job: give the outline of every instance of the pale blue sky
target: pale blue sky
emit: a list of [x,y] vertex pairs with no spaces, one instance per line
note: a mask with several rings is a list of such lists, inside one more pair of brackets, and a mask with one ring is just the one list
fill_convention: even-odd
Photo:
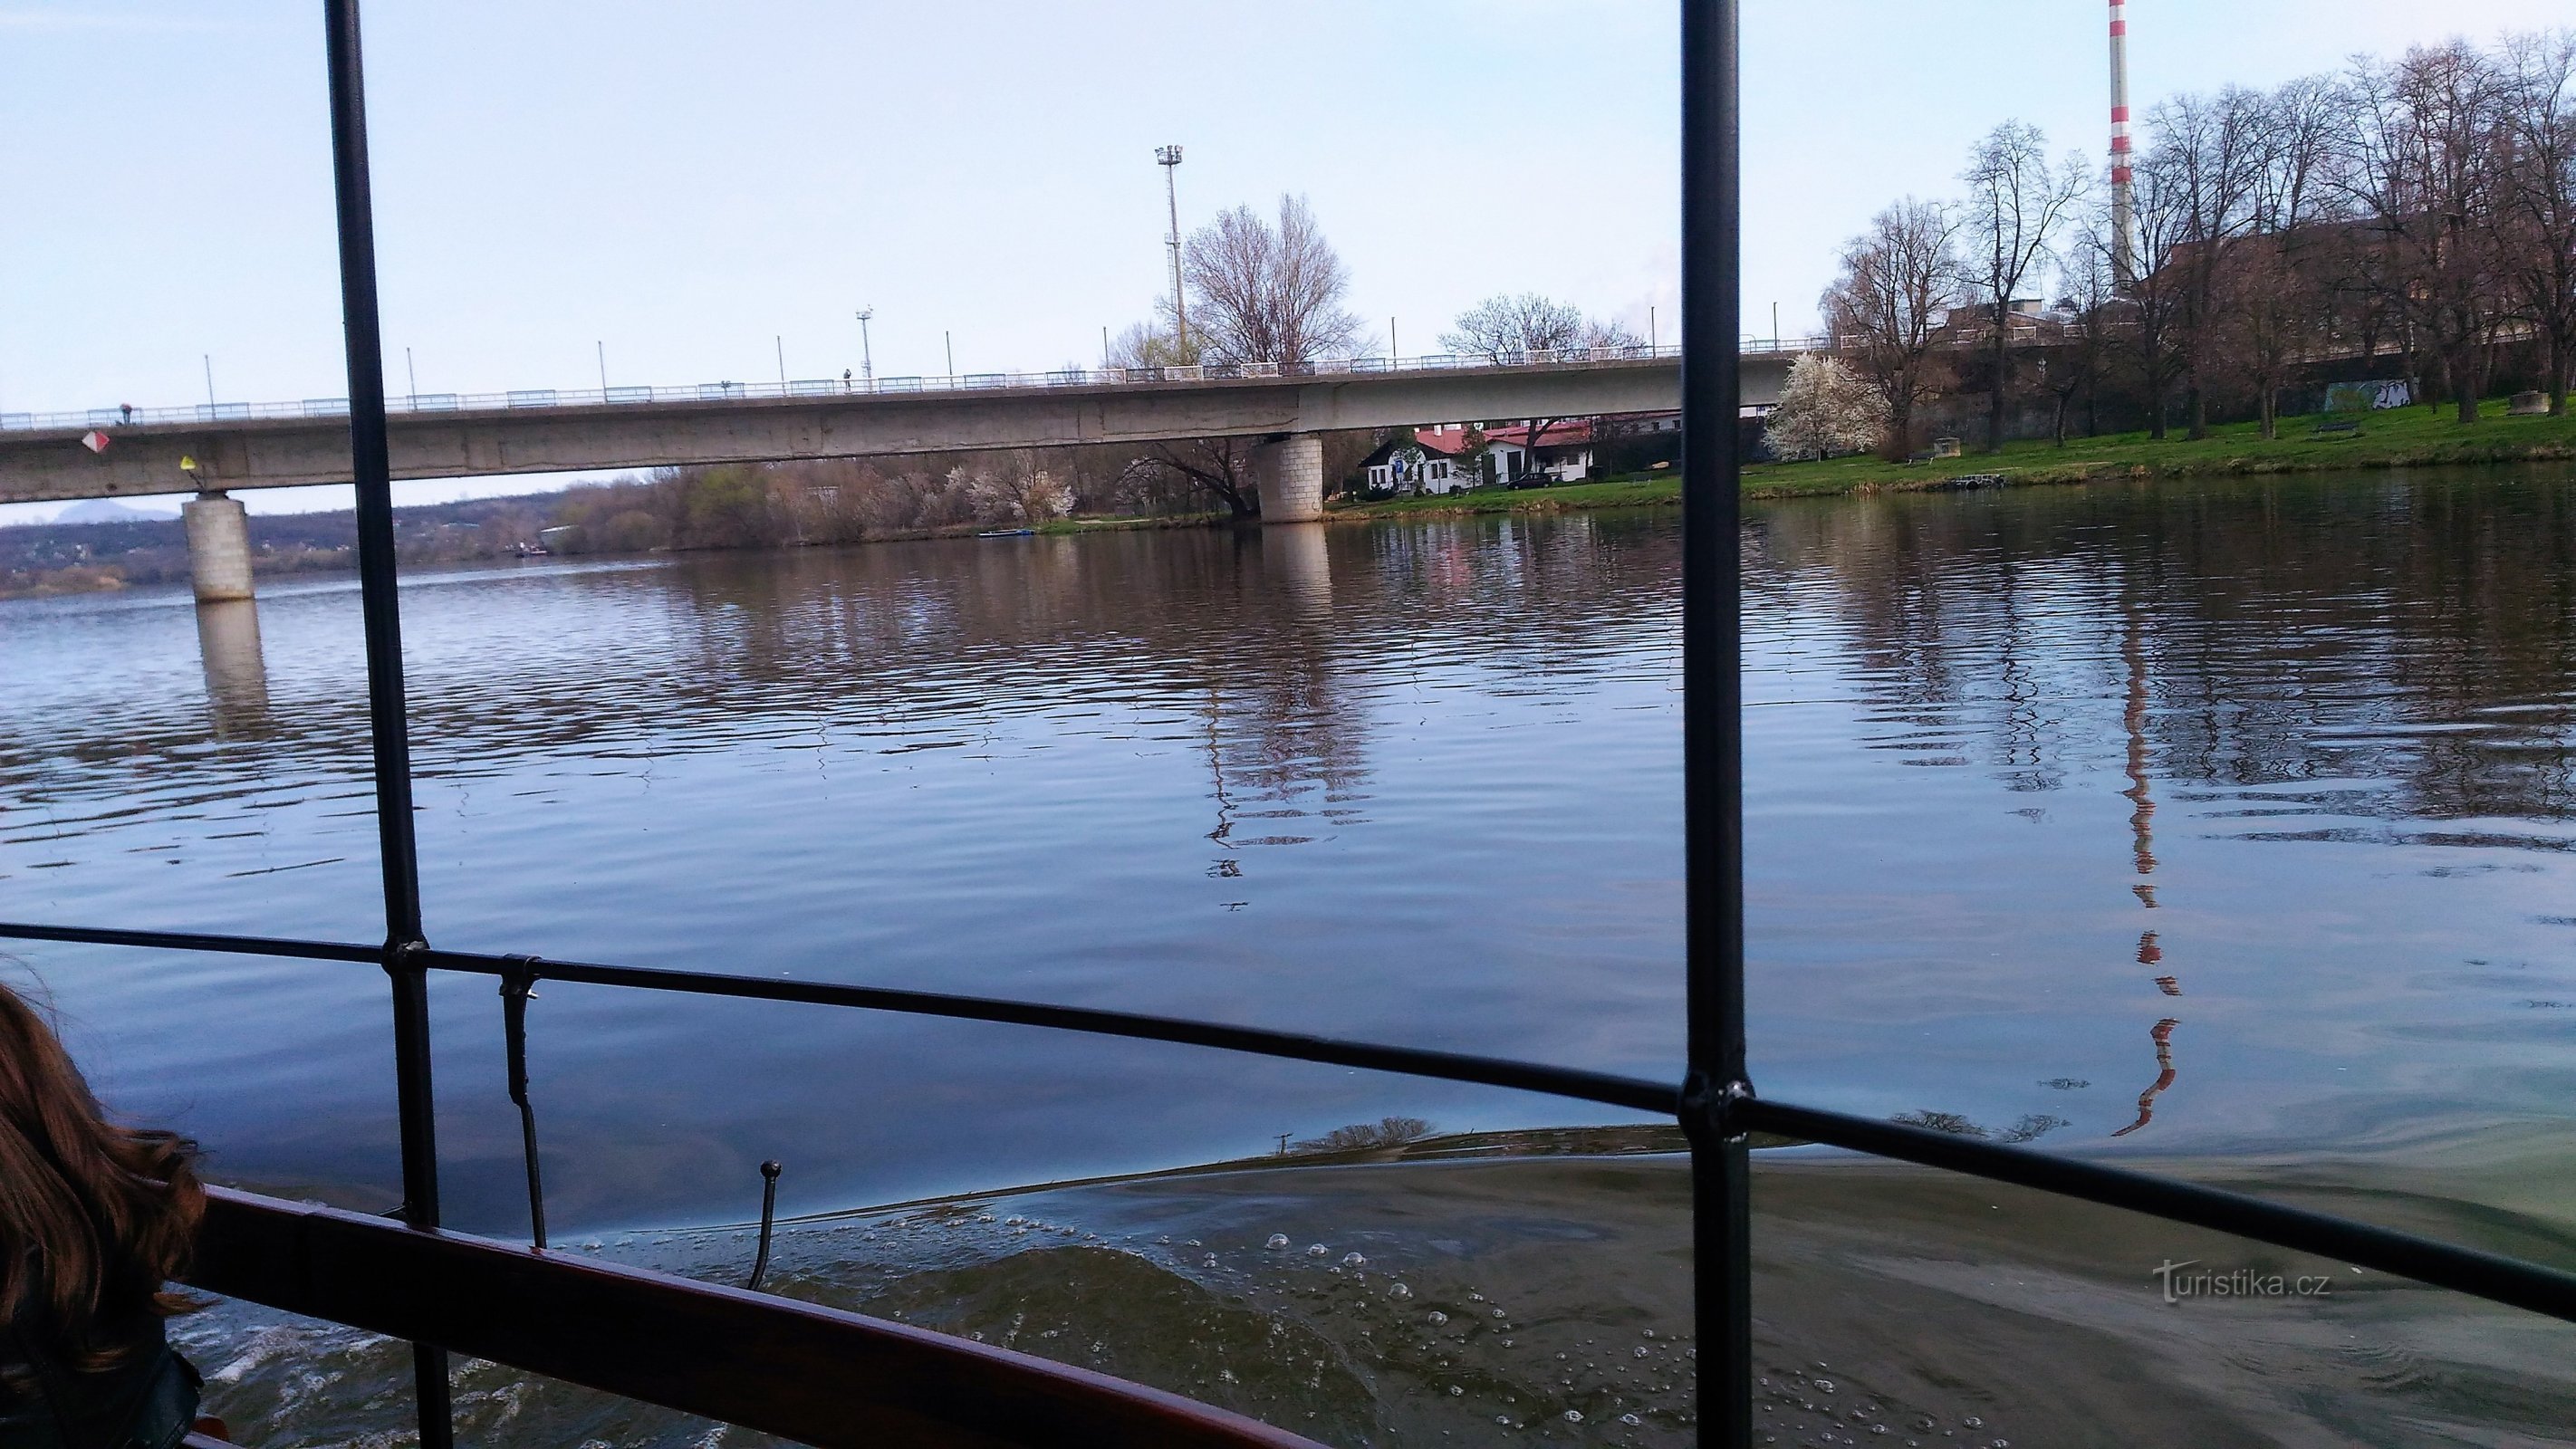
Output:
[[[366,16],[389,387],[404,391],[403,347],[413,349],[422,391],[596,386],[600,342],[614,383],[775,377],[775,336],[795,377],[833,376],[860,361],[854,308],[871,303],[879,374],[942,372],[942,330],[953,332],[960,371],[1036,368],[1097,359],[1101,329],[1143,316],[1165,273],[1159,143],[1181,142],[1184,228],[1224,205],[1305,192],[1351,268],[1357,310],[1415,354],[1461,309],[1494,291],[1535,288],[1670,334],[1677,282],[1673,4],[1637,0],[1410,0],[1406,3],[728,3],[373,0]],[[0,410],[201,402],[207,353],[224,401],[343,394],[316,0],[0,0]],[[1945,193],[1974,139],[2009,116],[2098,155],[2106,128],[2104,6],[2097,0],[1748,0],[1746,331],[1807,327],[1837,243],[1898,193]],[[2351,52],[2576,21],[2576,0],[2132,0],[2134,100],[2331,68]],[[521,481],[405,485],[406,500],[525,489]],[[345,490],[290,490],[253,506],[345,506]]]

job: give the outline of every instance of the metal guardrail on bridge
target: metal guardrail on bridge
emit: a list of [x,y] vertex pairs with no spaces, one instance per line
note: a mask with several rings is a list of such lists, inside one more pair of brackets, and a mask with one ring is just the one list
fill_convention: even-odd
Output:
[[[388,395],[385,407],[390,414],[439,414],[543,408],[720,402],[1025,388],[1114,386],[1306,376],[1326,377],[1680,358],[1681,346],[1632,344],[1486,355],[1433,354],[1410,357],[1351,358],[1288,364],[1257,362],[1158,367],[1068,368],[950,375],[708,382],[682,385],[626,385],[589,389],[527,389],[479,393],[430,392]],[[217,423],[346,416],[346,398],[310,398],[297,401],[199,404],[176,407],[109,407],[67,411],[0,413],[0,431]],[[1748,351],[1800,350],[1810,339],[1745,344]]]

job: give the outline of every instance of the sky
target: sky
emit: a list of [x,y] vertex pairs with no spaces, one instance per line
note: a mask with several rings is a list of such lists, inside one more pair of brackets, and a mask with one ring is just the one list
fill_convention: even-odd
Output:
[[[1495,292],[1538,290],[1672,341],[1678,290],[1677,86],[1673,0],[1309,0],[1263,3],[815,0],[370,0],[364,15],[382,306],[390,392],[593,386],[617,384],[772,378],[830,377],[861,365],[860,306],[879,375],[994,370],[1096,362],[1102,333],[1144,317],[1169,276],[1161,143],[1186,148],[1177,178],[1184,231],[1225,207],[1303,193],[1342,255],[1379,346],[1422,354],[1457,313]],[[319,4],[311,0],[0,0],[0,412],[194,403],[256,401],[344,396]],[[1899,194],[1948,195],[1975,140],[2008,118],[2099,159],[2107,129],[2105,6],[2096,0],[1746,0],[1744,331],[1809,330],[1838,244]],[[2130,0],[2132,102],[2337,68],[2348,54],[2576,22],[2574,0]],[[399,502],[528,491],[559,478],[401,484]],[[259,511],[348,506],[345,488],[247,493]],[[0,506],[0,523],[50,515],[51,505]]]

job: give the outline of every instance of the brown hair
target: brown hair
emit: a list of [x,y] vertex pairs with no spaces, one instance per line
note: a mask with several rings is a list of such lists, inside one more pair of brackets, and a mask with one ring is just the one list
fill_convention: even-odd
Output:
[[[0,984],[0,1306],[19,1338],[81,1372],[117,1365],[139,1345],[154,1321],[193,1306],[185,1297],[164,1291],[164,1283],[185,1270],[205,1201],[193,1168],[196,1144],[171,1132],[129,1129],[109,1122],[53,1030],[17,993]],[[0,1339],[0,1358],[18,1346]]]

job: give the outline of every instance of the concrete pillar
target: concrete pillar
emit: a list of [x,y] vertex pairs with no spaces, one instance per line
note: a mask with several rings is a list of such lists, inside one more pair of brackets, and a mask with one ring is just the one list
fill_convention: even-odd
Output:
[[218,491],[210,491],[185,504],[182,510],[196,601],[205,604],[252,599],[253,589],[246,511],[242,503]]
[[1257,448],[1254,456],[1255,474],[1263,522],[1269,524],[1319,521],[1324,517],[1321,438],[1313,434],[1296,434]]

